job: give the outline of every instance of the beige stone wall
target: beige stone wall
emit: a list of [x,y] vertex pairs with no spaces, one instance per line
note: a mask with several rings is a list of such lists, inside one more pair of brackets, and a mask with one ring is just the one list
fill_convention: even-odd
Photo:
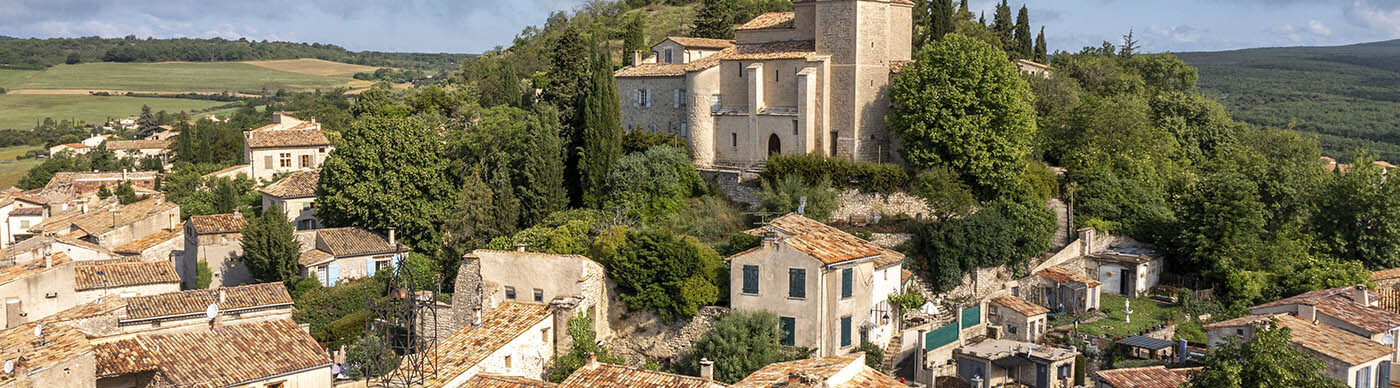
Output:
[[93,351],[86,351],[76,356],[54,364],[45,369],[36,371],[28,371],[28,375],[23,380],[6,382],[14,384],[9,386],[21,388],[31,387],[56,388],[96,388],[96,361]]
[[[794,317],[794,345],[823,349],[827,342],[829,324],[831,315],[823,316],[822,300],[827,282],[821,281],[821,264],[803,253],[783,244],[765,242],[764,247],[730,258],[730,300],[733,310],[768,311],[782,317]],[[789,298],[789,271],[792,267],[806,270],[805,299]],[[758,294],[743,294],[743,269],[744,265],[758,265]],[[818,354],[827,355],[827,351],[819,350]]]
[[281,382],[283,388],[330,388],[335,386],[330,364],[323,367],[302,371],[295,374],[273,378],[262,379],[242,384],[232,386],[230,387],[251,388],[266,388]]
[[[324,147],[297,147],[245,149],[245,158],[252,172],[251,178],[257,182],[270,181],[274,175],[282,172],[305,171],[317,168],[322,165],[334,147],[326,146]],[[282,167],[280,163],[280,156],[284,153],[290,154],[290,167]],[[310,156],[311,165],[301,166],[301,159],[303,155]]]
[[186,244],[181,264],[177,262],[177,269],[180,273],[186,288],[194,288],[197,272],[197,262],[204,259],[213,276],[210,286],[212,288],[233,286],[243,284],[251,280],[251,275],[246,265],[242,264],[240,258],[244,252],[241,246],[241,233],[206,234],[202,235],[195,234],[187,225],[186,232]]
[[181,291],[180,283],[160,283],[125,287],[118,287],[80,291],[76,292],[77,305],[94,301],[104,296],[111,295],[124,297],[143,296],[154,295],[164,293]]
[[504,259],[493,255],[480,259],[480,273],[484,313],[493,309],[508,301],[505,296],[505,286],[514,287],[516,295],[514,301],[533,302],[533,292],[536,288],[542,291],[541,303],[548,303],[560,297],[582,297],[583,301],[575,308],[576,312],[589,316],[593,319],[595,331],[600,339],[610,338],[612,334],[606,319],[610,307],[607,295],[606,277],[602,266],[590,260],[567,256],[540,254],[525,258]]
[[295,198],[285,199],[269,195],[265,193],[262,196],[262,203],[263,209],[269,209],[275,206],[283,210],[283,211],[294,226],[299,230],[316,229],[321,227],[320,222],[315,218],[316,210],[312,206],[315,201],[316,197]]
[[177,260],[179,256],[183,255],[184,241],[182,232],[165,241],[156,244],[146,249],[139,254],[133,256],[142,261]]
[[[4,324],[6,328],[12,327],[25,323],[39,320],[79,304],[79,300],[76,295],[74,277],[74,263],[70,261],[33,275],[0,284],[0,324]],[[4,322],[10,315],[10,300],[18,300],[23,315],[18,322]],[[55,295],[51,299],[48,295]]]
[[[639,130],[660,132],[680,135],[680,124],[686,122],[686,110],[691,101],[683,97],[690,94],[686,89],[685,76],[675,77],[633,77],[617,78],[623,128],[628,131]],[[651,107],[643,106],[637,103],[637,90],[650,90]],[[675,97],[681,92],[682,99],[678,102]],[[677,106],[682,102],[687,106]]]
[[477,374],[484,373],[499,375],[518,376],[539,379],[543,379],[545,369],[554,356],[553,337],[553,319],[546,318],[535,324],[505,345],[493,352],[480,362],[458,376],[449,378],[446,387],[460,386]]
[[177,205],[170,208],[148,216],[130,224],[121,226],[95,237],[100,246],[111,249],[140,239],[163,230],[177,227],[180,222],[180,209]]
[[715,158],[715,147],[717,143],[715,137],[715,120],[712,114],[713,100],[714,96],[720,93],[720,79],[721,72],[719,67],[713,67],[701,71],[688,73],[685,78],[685,87],[690,96],[690,102],[685,110],[685,120],[689,123],[687,136],[692,150],[695,163],[699,168],[708,168],[713,166]]

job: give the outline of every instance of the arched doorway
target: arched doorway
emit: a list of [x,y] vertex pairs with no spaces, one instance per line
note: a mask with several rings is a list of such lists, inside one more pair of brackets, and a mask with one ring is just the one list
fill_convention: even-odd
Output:
[[773,134],[769,136],[768,145],[768,155],[770,156],[781,153],[780,139],[778,135]]

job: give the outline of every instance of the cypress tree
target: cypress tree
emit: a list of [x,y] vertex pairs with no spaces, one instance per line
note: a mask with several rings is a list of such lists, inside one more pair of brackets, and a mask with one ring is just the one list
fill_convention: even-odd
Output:
[[985,11],[981,11],[979,14],[978,24],[983,26],[987,25],[985,17]]
[[933,40],[942,39],[943,36],[956,30],[956,25],[954,19],[954,9],[951,0],[929,0],[934,2],[936,6],[931,9],[935,12],[933,15],[933,23],[932,36]]
[[564,181],[569,190],[570,203],[581,206],[583,188],[577,185],[580,181],[578,150],[582,148],[582,133],[584,125],[583,108],[586,95],[585,89],[590,85],[590,62],[585,59],[590,57],[590,51],[578,28],[570,22],[555,40],[552,48],[550,69],[548,73],[549,81],[540,99],[555,106],[558,110],[561,127],[559,136],[564,140],[565,158]]
[[600,208],[604,196],[607,179],[613,165],[620,156],[622,135],[618,95],[611,65],[610,53],[600,49],[594,56],[589,93],[585,110],[586,123],[583,135],[583,145],[578,167],[580,175],[579,186],[584,189],[584,204]]
[[912,40],[914,50],[916,51],[930,40],[932,27],[933,5],[936,0],[919,0],[913,10],[912,20],[913,26]]
[[969,12],[969,9],[967,0],[960,0],[960,3],[958,11],[959,13],[968,12]]
[[1023,5],[1018,12],[1014,31],[1015,51],[1015,56],[1019,58],[1030,58],[1034,55],[1029,21],[1028,9]]
[[644,33],[644,21],[642,17],[643,13],[638,13],[628,20],[624,28],[624,34],[623,39],[624,43],[623,54],[624,65],[631,66],[636,64],[632,63],[632,52],[647,49]]
[[695,26],[691,33],[692,37],[723,39],[733,39],[733,26],[730,22],[730,13],[737,7],[733,0],[703,0],[696,15]]
[[1005,0],[1003,0],[996,6],[992,25],[992,29],[1002,44],[1000,48],[1004,51],[1010,54],[1015,52],[1015,47],[1013,33],[1014,27],[1010,9]]
[[1047,49],[1044,33],[1044,26],[1042,26],[1035,40],[1034,51],[1034,61],[1042,63],[1048,63]]

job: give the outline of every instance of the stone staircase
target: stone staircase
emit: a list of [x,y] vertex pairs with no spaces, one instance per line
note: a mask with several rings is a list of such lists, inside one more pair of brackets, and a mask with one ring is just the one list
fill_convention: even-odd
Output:
[[883,362],[884,370],[893,372],[896,359],[902,346],[902,334],[896,334],[891,339],[884,351],[884,357]]

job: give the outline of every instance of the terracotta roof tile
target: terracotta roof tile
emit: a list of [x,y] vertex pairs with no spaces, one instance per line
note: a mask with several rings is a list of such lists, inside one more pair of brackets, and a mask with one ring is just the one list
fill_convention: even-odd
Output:
[[640,77],[674,77],[683,76],[686,72],[686,64],[646,63],[637,65],[631,66],[620,69],[615,72],[614,76],[619,78]]
[[639,368],[601,363],[597,363],[593,365],[586,365],[573,373],[560,384],[559,388],[701,388],[724,387],[724,385],[709,379],[647,370]]
[[268,185],[260,190],[261,192],[275,197],[284,198],[297,198],[312,197],[316,195],[316,190],[319,180],[319,171],[300,171],[292,173],[273,183]]
[[230,233],[241,232],[246,226],[246,218],[241,215],[229,214],[214,214],[216,215],[196,216],[189,217],[188,222],[196,234]]
[[745,44],[739,44],[716,55],[723,60],[759,60],[782,59],[808,59],[817,55],[814,41],[808,40],[785,41]]
[[168,140],[110,140],[105,143],[108,150],[132,150],[155,149],[167,149],[173,141]]
[[665,38],[687,48],[700,48],[721,49],[733,46],[733,40],[705,38],[685,37],[675,36]]
[[1206,325],[1206,329],[1264,325],[1275,319],[1280,326],[1289,328],[1291,332],[1291,342],[1317,354],[1355,365],[1366,363],[1390,355],[1391,350],[1388,346],[1348,332],[1317,323],[1306,321],[1289,314],[1252,315]]
[[478,364],[493,352],[521,335],[536,334],[525,332],[535,325],[552,316],[548,305],[534,303],[507,302],[482,317],[482,326],[475,328],[465,328],[452,334],[441,341],[435,349],[428,351],[438,353],[432,356],[438,357],[440,369],[423,386],[435,388],[441,387]]
[[1384,289],[1377,292],[1376,298],[1377,302],[1377,308],[1393,313],[1400,314],[1400,290],[1392,289]]
[[93,301],[75,306],[44,318],[40,321],[47,323],[56,323],[73,321],[97,317],[110,314],[124,314],[123,309],[127,307],[126,300],[118,295],[105,295]]
[[154,355],[138,355],[158,359],[160,372],[176,386],[202,388],[224,387],[263,378],[322,367],[330,367],[331,360],[325,350],[307,333],[288,318],[221,326],[203,330],[137,337]]
[[878,264],[887,264],[891,260],[897,261],[903,259],[904,255],[816,221],[795,213],[791,213],[770,221],[769,225],[745,231],[749,234],[759,236],[770,230],[780,234],[784,243],[798,250],[810,255],[826,264],[832,264],[864,258],[875,257]]
[[181,281],[172,261],[165,260],[153,262],[116,263],[97,265],[80,265],[75,268],[75,290],[80,291],[168,283],[177,284]]
[[[886,388],[905,387],[907,386],[862,364],[852,365],[861,360],[860,353],[851,355],[816,358],[770,364],[751,374],[731,387],[736,388],[767,388],[786,387],[789,376],[796,376],[802,381],[814,387],[847,388]],[[860,370],[849,381],[828,381],[847,368],[859,368]]]
[[993,302],[1027,316],[1033,316],[1048,313],[1048,309],[1044,307],[1015,296],[1002,296],[991,299]]
[[1373,272],[1370,279],[1374,281],[1385,280],[1391,279],[1400,278],[1400,268],[1390,268],[1392,269],[1387,269]]
[[1159,365],[1146,367],[1103,370],[1097,371],[1096,375],[1103,381],[1112,386],[1109,388],[1176,388],[1190,380],[1192,374],[1201,368],[1191,368],[1169,369]]
[[892,73],[901,73],[902,69],[914,63],[912,60],[896,60],[894,61],[890,61],[889,66]]
[[[318,246],[324,245],[329,253],[337,257],[369,254],[394,252],[396,247],[390,245],[387,239],[377,234],[358,227],[342,227],[316,230]],[[398,243],[397,248],[404,248],[403,244]]]
[[99,344],[94,347],[96,363],[96,376],[100,378],[155,370],[159,369],[159,360],[155,357],[156,352],[143,341],[138,338],[130,338],[107,343]]
[[555,388],[559,384],[521,377],[478,374],[467,381],[461,388]]
[[307,124],[289,129],[261,129],[249,131],[245,134],[246,145],[250,148],[310,147],[323,146],[329,146],[330,142],[319,129],[299,128]]
[[15,217],[22,217],[43,216],[45,209],[41,207],[24,207],[26,208],[21,208],[11,211],[10,216]]
[[1036,274],[1044,276],[1061,283],[1083,283],[1090,287],[1102,285],[1102,283],[1089,277],[1080,271],[1076,271],[1058,265],[1054,265],[1044,269]]
[[14,280],[28,277],[40,273],[57,268],[72,260],[63,252],[58,252],[48,256],[50,267],[45,267],[45,260],[35,260],[25,263],[0,267],[0,284],[4,284]]
[[737,31],[745,30],[774,29],[785,28],[790,29],[795,27],[795,12],[770,12],[759,15],[742,25],[733,28]]
[[1307,305],[1314,306],[1317,312],[1337,319],[1373,333],[1383,333],[1400,326],[1400,314],[1375,307],[1361,305],[1353,299],[1352,294],[1357,286],[1335,288],[1311,291],[1291,297],[1253,307],[1252,311],[1269,308],[1291,305]]
[[74,226],[87,235],[100,235],[121,227],[155,216],[160,213],[179,209],[179,205],[172,202],[166,202],[162,197],[150,198],[126,205],[116,205],[112,208],[104,207],[99,207],[84,214],[79,210],[76,215],[69,215],[62,217],[52,217],[41,224],[30,229],[48,232],[60,233]]
[[304,266],[311,266],[333,259],[333,255],[325,251],[318,249],[313,249],[301,253],[298,262],[299,265]]
[[[215,289],[189,290],[153,295],[126,298],[127,308],[125,320],[132,320],[192,314],[203,314],[209,304],[218,304],[221,311],[279,305],[289,305],[293,302],[285,286],[280,283],[262,283]],[[224,296],[223,303],[219,302],[221,292]]]
[[[42,330],[44,335],[42,344],[34,335],[35,327],[39,322],[32,322],[0,331],[0,364],[9,361],[14,362],[17,368],[32,372],[50,367],[92,351],[92,347],[85,335],[75,328],[63,325],[44,325]],[[0,371],[0,386],[16,379],[14,374]]]
[[140,239],[136,240],[113,249],[114,252],[121,254],[128,254],[137,255],[154,246],[172,239],[179,239],[183,238],[183,223],[172,229],[164,229]]

